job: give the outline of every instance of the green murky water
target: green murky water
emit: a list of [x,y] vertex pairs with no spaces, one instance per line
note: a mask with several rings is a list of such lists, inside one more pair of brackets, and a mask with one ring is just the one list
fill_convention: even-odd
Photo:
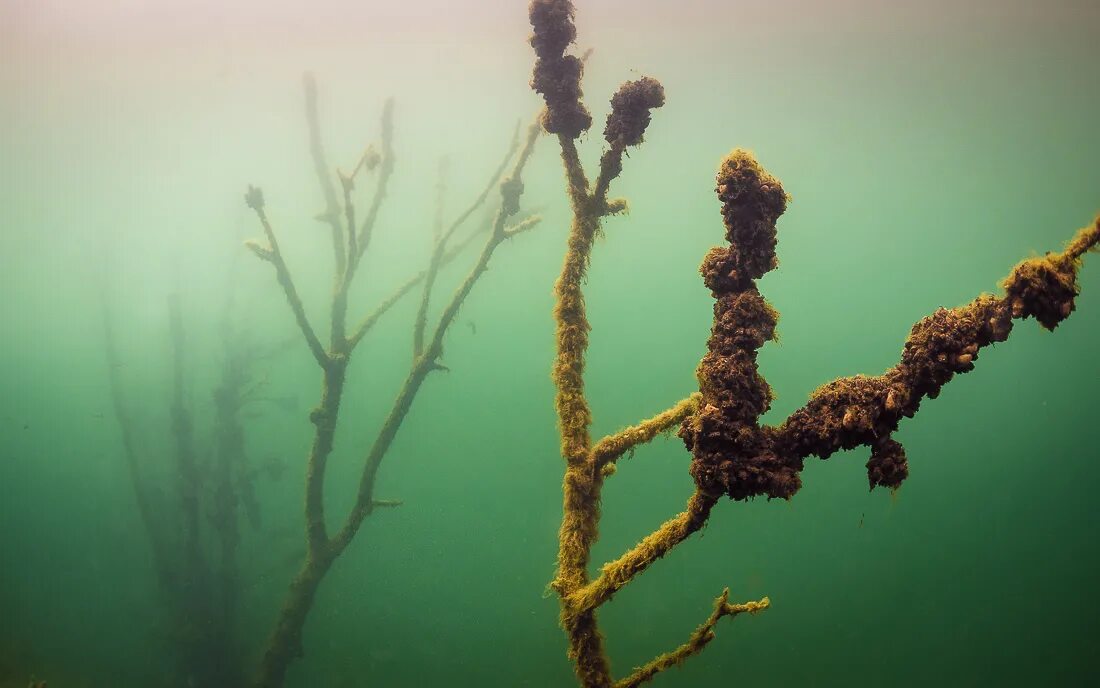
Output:
[[[268,266],[240,247],[263,232],[241,197],[248,183],[264,187],[269,213],[313,324],[326,331],[333,258],[308,145],[299,78],[307,68],[319,77],[321,121],[331,166],[348,170],[378,134],[383,100],[395,97],[395,174],[349,300],[352,323],[429,263],[440,157],[448,158],[442,215],[453,220],[489,180],[517,120],[535,115],[524,3],[426,3],[222,8],[216,3],[11,3],[2,8],[0,198],[0,686],[25,686],[32,676],[56,686],[197,686],[206,682],[180,657],[219,629],[182,626],[159,578],[148,529],[140,516],[109,382],[115,374],[154,527],[190,600],[212,600],[188,584],[178,456],[171,415],[174,394],[192,418],[201,561],[219,571],[217,486],[229,484],[240,531],[230,630],[213,645],[233,674],[251,675],[303,551],[302,487],[321,378]],[[704,252],[722,239],[712,174],[730,147],[750,147],[794,196],[779,226],[780,267],[759,284],[780,314],[780,342],[763,348],[760,369],[778,395],[766,420],[779,422],[826,380],[893,366],[910,325],[939,306],[957,306],[994,287],[1018,259],[1057,248],[1100,209],[1095,36],[1100,14],[1090,3],[963,2],[893,10],[868,2],[780,2],[757,8],[690,2],[578,1],[579,44],[596,47],[585,77],[586,100],[600,122],[616,84],[644,72],[662,79],[669,98],[611,191],[631,201],[631,215],[606,221],[586,289],[592,333],[587,382],[598,436],[657,412],[694,390],[713,305],[695,270]],[[1096,391],[1100,373],[1100,259],[1088,257],[1075,314],[1052,335],[1028,320],[900,428],[912,475],[897,494],[866,490],[865,449],[809,462],[802,491],[790,502],[720,503],[708,527],[622,591],[601,615],[617,675],[684,641],[726,585],[737,600],[771,596],[767,613],[724,622],[706,652],[658,679],[658,685],[1080,685],[1095,681],[1098,597]],[[567,686],[573,679],[551,594],[562,481],[553,407],[551,294],[569,222],[555,140],[542,137],[527,168],[523,210],[544,216],[537,229],[502,245],[443,341],[447,368],[428,376],[380,469],[377,496],[403,505],[374,512],[320,588],[288,686]],[[410,367],[418,290],[380,319],[353,356],[325,492],[333,529],[352,503],[366,453]],[[638,450],[606,485],[597,563],[615,557],[681,508],[693,488],[682,443],[673,436]],[[236,414],[246,451],[225,483],[219,468],[216,390],[229,355],[239,355],[250,400]],[[441,270],[429,315],[434,320],[478,255],[472,246]],[[180,303],[182,386],[175,386],[169,298]],[[357,211],[365,214],[375,177],[357,179]],[[103,306],[113,324],[118,359],[108,364]],[[591,171],[603,143],[594,132],[581,147]],[[471,215],[470,231],[488,223],[489,206]]]

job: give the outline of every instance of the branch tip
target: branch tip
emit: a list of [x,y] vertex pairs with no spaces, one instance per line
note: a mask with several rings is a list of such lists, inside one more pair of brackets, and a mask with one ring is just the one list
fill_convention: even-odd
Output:
[[244,242],[245,247],[252,251],[256,256],[265,261],[272,262],[274,258],[274,254],[271,249],[262,245],[258,242],[250,239]]
[[261,188],[249,185],[244,196],[245,201],[248,207],[259,213],[263,211],[265,203],[263,193]]

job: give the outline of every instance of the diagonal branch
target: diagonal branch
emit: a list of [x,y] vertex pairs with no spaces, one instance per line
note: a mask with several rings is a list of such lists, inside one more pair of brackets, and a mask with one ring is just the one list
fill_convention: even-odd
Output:
[[[879,376],[854,376],[835,380],[817,389],[803,407],[797,410],[771,433],[772,451],[797,478],[804,458],[813,455],[826,459],[838,450],[864,446],[873,447],[867,467],[870,486],[898,487],[908,474],[908,465],[902,447],[888,439],[903,418],[915,416],[923,398],[936,398],[942,387],[957,375],[973,371],[981,349],[1008,338],[1015,319],[1034,317],[1044,328],[1052,330],[1073,312],[1079,289],[1077,274],[1083,254],[1100,246],[1100,216],[1091,225],[1080,230],[1062,251],[1020,262],[1003,282],[1004,297],[984,295],[961,307],[938,310],[914,325],[905,343],[899,363]],[[747,458],[767,467],[777,462],[769,457],[759,460]],[[744,470],[744,465],[735,465],[732,470]]]
[[425,285],[422,291],[422,299],[414,322],[413,345],[413,354],[414,358],[420,355],[423,347],[423,341],[426,322],[426,317],[430,296],[438,270],[438,262],[442,251],[445,245],[443,237],[443,199],[445,191],[445,178],[447,167],[447,158],[441,158],[439,165],[439,175],[436,187],[436,213],[433,224],[432,241],[432,250],[429,262],[429,267],[424,271],[425,277]]
[[724,617],[735,617],[743,613],[755,614],[770,607],[770,599],[765,597],[757,601],[735,604],[729,603],[729,589],[727,588],[715,599],[713,610],[705,622],[694,630],[688,640],[674,650],[659,656],[634,671],[630,676],[615,682],[615,688],[634,688],[651,680],[658,673],[681,664],[690,657],[700,652],[715,636],[714,630],[718,622]]
[[[368,247],[381,205],[386,195],[389,181],[394,169],[393,132],[393,99],[388,99],[384,105],[381,121],[381,155],[379,177],[370,206],[359,230],[357,241],[358,246],[356,260],[362,257]],[[355,231],[350,226],[347,231]]]
[[533,215],[528,217],[516,224],[503,230],[503,235],[505,239],[510,239],[518,235],[531,230],[541,222],[541,216],[537,215]]
[[306,116],[309,133],[310,152],[314,170],[325,200],[325,210],[317,218],[330,226],[332,238],[337,279],[345,272],[346,256],[342,238],[342,229],[339,218],[339,205],[335,188],[329,175],[329,167],[320,128],[316,79],[312,73],[307,73],[303,76]]
[[607,149],[601,157],[600,164],[600,170],[595,183],[592,195],[594,199],[606,199],[611,182],[620,174],[622,167],[622,161],[625,151],[625,146],[616,141]]
[[245,199],[249,207],[253,209],[261,223],[270,246],[264,247],[253,241],[246,242],[246,246],[260,258],[272,264],[276,271],[277,280],[282,288],[296,320],[315,359],[323,369],[331,362],[329,357],[309,322],[302,303],[280,249],[273,230],[265,212],[262,190],[256,187],[249,186]]
[[200,533],[201,519],[199,496],[202,479],[199,470],[194,443],[194,428],[192,415],[185,400],[185,382],[187,378],[184,362],[185,336],[178,294],[171,294],[168,299],[169,327],[171,342],[172,377],[173,381],[169,413],[174,444],[174,459],[177,476],[180,503],[182,539],[181,545],[182,565],[185,575],[198,580],[189,580],[194,589],[205,585],[205,564]]
[[686,418],[694,413],[702,395],[695,393],[663,412],[636,425],[629,427],[607,436],[596,442],[590,452],[590,459],[598,471],[615,463],[623,454],[639,445],[652,441],[657,435],[678,425]]
[[421,301],[414,326],[414,356],[420,356],[423,350],[428,307],[430,303],[430,296],[444,256],[447,243],[457,230],[484,202],[492,190],[496,188],[509,162],[515,154],[519,144],[519,124],[517,123],[507,152],[486,186],[465,211],[458,216],[447,229],[439,234],[435,242],[424,282]]
[[[432,360],[436,359],[442,354],[442,339],[476,281],[487,268],[489,260],[498,245],[509,236],[505,227],[507,220],[519,210],[519,199],[523,189],[521,178],[522,172],[533,150],[534,144],[541,130],[537,125],[531,125],[528,130],[524,145],[508,177],[500,183],[501,203],[496,215],[490,237],[473,269],[454,294],[449,304],[444,308],[431,340],[422,354]],[[538,222],[540,218],[535,217],[524,220],[532,226]],[[444,242],[447,235],[454,233],[455,225],[444,234]],[[472,207],[464,215],[472,213]]]
[[617,591],[680,543],[704,526],[718,497],[696,491],[689,500],[685,511],[667,521],[618,559],[604,565],[598,578],[569,594],[567,601],[571,609],[590,611],[611,599]]
[[[348,341],[349,351],[353,349],[373,327],[379,319],[426,278],[428,270],[424,269],[409,279],[386,298],[372,311],[360,321]],[[484,230],[483,229],[471,233],[464,237],[456,244],[446,251],[441,265],[445,266],[451,262],[479,236]]]
[[379,468],[428,373],[441,368],[436,360],[442,352],[442,340],[449,326],[479,277],[483,274],[494,251],[508,236],[504,227],[507,218],[518,209],[519,196],[522,192],[521,173],[530,155],[539,132],[537,127],[531,126],[524,146],[507,180],[501,184],[501,201],[492,232],[477,262],[453,296],[443,313],[431,339],[423,354],[415,358],[409,374],[401,388],[366,458],[356,500],[343,525],[330,542],[330,553],[335,556],[340,554],[350,543],[365,519],[375,508],[374,489]]

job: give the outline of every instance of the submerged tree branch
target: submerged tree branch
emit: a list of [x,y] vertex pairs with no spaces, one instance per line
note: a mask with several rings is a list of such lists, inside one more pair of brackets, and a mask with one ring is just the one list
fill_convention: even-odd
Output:
[[665,670],[678,666],[691,656],[703,650],[715,637],[714,629],[722,618],[728,616],[732,618],[744,613],[755,614],[770,607],[770,599],[765,597],[757,601],[733,604],[728,601],[730,589],[726,588],[715,600],[712,612],[704,622],[694,630],[687,641],[672,651],[660,655],[636,670],[629,676],[615,683],[615,688],[634,688],[649,681],[657,674]]
[[[381,206],[386,196],[389,182],[393,172],[395,164],[393,145],[393,114],[394,104],[392,99],[387,99],[384,105],[381,120],[381,154],[379,174],[373,197],[360,229],[357,240],[358,248],[356,260],[360,260],[369,245]],[[354,227],[349,227],[347,231],[354,231]]]
[[273,265],[276,271],[277,280],[282,288],[299,327],[315,359],[322,368],[327,366],[330,360],[308,319],[271,225],[266,214],[262,190],[256,187],[249,186],[245,199],[248,206],[254,211],[262,226],[269,244],[266,248],[252,241],[245,243],[257,256]]
[[[301,634],[319,586],[336,559],[347,549],[365,517],[376,508],[395,508],[401,501],[374,498],[374,482],[380,465],[428,373],[446,368],[439,363],[443,336],[476,279],[485,270],[490,255],[499,243],[530,228],[537,220],[530,218],[507,230],[503,222],[517,211],[522,184],[518,178],[538,131],[534,129],[511,178],[501,184],[502,205],[491,235],[474,269],[447,306],[425,352],[415,357],[408,377],[365,458],[358,498],[338,531],[330,537],[327,526],[324,491],[327,462],[332,452],[348,366],[353,349],[383,314],[421,282],[427,285],[419,319],[426,320],[427,300],[438,269],[466,246],[477,233],[448,248],[446,244],[460,225],[482,203],[501,173],[495,173],[492,184],[436,243],[430,267],[400,287],[346,336],[347,293],[372,235],[394,166],[392,143],[392,101],[387,101],[382,119],[381,156],[368,149],[350,174],[340,174],[344,195],[344,231],[348,232],[343,273],[337,275],[331,306],[331,346],[326,353],[310,326],[263,208],[263,195],[251,187],[245,198],[262,222],[271,247],[249,244],[255,254],[273,264],[300,327],[323,369],[321,402],[309,413],[315,430],[306,469],[305,496],[306,554],[290,588],[264,653],[254,685],[258,688],[277,688],[283,685],[290,662],[301,653]],[[357,232],[355,225],[355,211],[351,196],[355,176],[361,169],[372,169],[380,163],[381,168],[371,203]],[[427,327],[421,324],[418,336],[422,343]]]
[[506,237],[504,226],[507,218],[516,212],[522,188],[521,175],[539,133],[537,128],[533,127],[529,130],[524,146],[507,180],[501,183],[501,200],[492,231],[474,267],[456,291],[442,314],[431,339],[420,356],[415,357],[409,374],[401,388],[366,458],[356,501],[341,529],[332,539],[332,551],[341,553],[351,542],[364,520],[374,509],[374,489],[379,468],[422,384],[430,372],[441,368],[437,360],[442,353],[442,339],[465,299],[480,276],[484,273],[495,250]]
[[695,393],[663,412],[634,426],[629,427],[607,436],[595,443],[590,453],[596,468],[601,470],[617,461],[623,454],[639,445],[648,443],[661,433],[679,425],[686,418],[695,412],[701,395]]
[[317,218],[330,226],[334,253],[335,273],[338,277],[344,275],[347,255],[342,238],[343,229],[340,224],[339,215],[340,210],[335,187],[330,176],[330,168],[324,148],[318,111],[318,98],[316,81],[313,73],[306,73],[303,77],[306,116],[309,133],[309,147],[315,175],[321,188],[325,203],[325,209]]
[[434,242],[431,258],[425,275],[421,301],[414,324],[414,357],[420,356],[423,350],[428,308],[436,277],[443,262],[448,242],[457,230],[484,202],[490,193],[498,184],[509,162],[515,154],[519,144],[519,127],[517,123],[506,154],[483,190],[465,210],[451,224],[446,230],[440,233]]
[[674,547],[705,526],[717,498],[696,491],[689,500],[686,510],[667,521],[616,560],[609,562],[602,567],[600,575],[593,581],[571,593],[568,602],[571,607],[580,610],[592,610],[610,600],[616,592],[665,555]]

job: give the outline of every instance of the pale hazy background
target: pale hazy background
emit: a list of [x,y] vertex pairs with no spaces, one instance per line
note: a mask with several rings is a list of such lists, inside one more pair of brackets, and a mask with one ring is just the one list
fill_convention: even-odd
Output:
[[[205,417],[219,362],[214,326],[234,258],[251,328],[265,342],[297,336],[268,266],[240,253],[241,240],[260,233],[241,196],[248,183],[260,185],[309,309],[322,323],[331,260],[305,134],[300,75],[316,73],[330,162],[347,168],[377,135],[382,102],[394,97],[397,171],[354,300],[360,313],[427,261],[438,159],[451,160],[445,209],[453,215],[486,183],[517,120],[535,115],[525,2],[0,1],[0,644],[0,662],[60,685],[161,685],[165,665],[153,584],[107,394],[100,309],[104,293],[119,317],[128,392],[146,427],[148,455],[164,461],[168,368],[165,298],[180,293],[194,351],[189,358],[195,415]],[[594,48],[583,87],[599,123],[617,83],[645,73],[662,79],[669,99],[613,189],[633,204],[629,218],[608,220],[587,289],[593,327],[589,386],[599,433],[651,414],[691,391],[713,303],[695,272],[702,254],[722,236],[712,189],[716,162],[733,146],[751,147],[795,197],[780,226],[780,268],[760,285],[781,313],[780,342],[761,352],[762,371],[779,395],[769,419],[780,420],[831,377],[888,368],[914,320],[989,290],[1023,257],[1057,247],[1100,209],[1099,4],[1093,2],[745,2],[578,0],[579,45]],[[1052,336],[1028,321],[901,429],[913,475],[896,497],[866,490],[862,451],[808,465],[804,490],[790,503],[723,504],[707,531],[641,578],[604,612],[617,674],[684,640],[725,584],[740,598],[770,594],[775,606],[768,614],[723,625],[713,646],[659,685],[964,685],[1087,684],[1095,680],[1097,590],[1095,404],[1100,334],[1100,260],[1090,255],[1077,312]],[[501,248],[446,343],[451,374],[430,380],[384,466],[382,490],[407,506],[373,518],[321,591],[290,685],[569,685],[555,601],[542,595],[553,570],[561,469],[552,413],[550,292],[569,219],[553,140],[543,139],[529,167],[525,205],[546,215],[540,230]],[[273,392],[301,398],[297,410],[251,420],[249,452],[287,460],[287,477],[263,488],[264,531],[245,535],[244,631],[257,653],[293,568],[285,563],[300,537],[300,480],[319,381],[301,345],[267,367]],[[375,332],[357,359],[329,486],[336,513],[350,496],[361,448],[406,370],[410,348],[411,301]],[[616,555],[681,507],[691,488],[683,446],[674,438],[641,451],[608,486],[598,562]],[[447,294],[467,265],[460,260],[442,279]],[[601,141],[596,127],[583,148],[594,164]]]

